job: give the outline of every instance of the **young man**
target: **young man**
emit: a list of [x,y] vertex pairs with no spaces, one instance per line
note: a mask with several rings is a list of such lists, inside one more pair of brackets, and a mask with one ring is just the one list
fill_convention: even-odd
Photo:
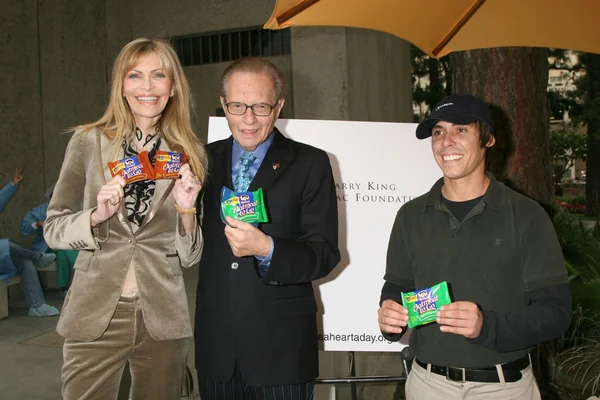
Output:
[[[324,151],[285,138],[274,126],[284,102],[284,84],[281,72],[270,62],[256,58],[245,58],[235,62],[225,70],[221,83],[221,101],[232,135],[227,139],[209,144],[210,168],[203,201],[203,228],[205,244],[199,270],[195,325],[196,364],[202,400],[307,400],[313,398],[313,384],[318,372],[316,317],[316,303],[311,282],[327,275],[339,263],[337,205],[333,176],[328,157]],[[256,226],[228,217],[226,225],[220,218],[221,191],[224,186],[237,192],[263,190],[268,209],[269,222]]]
[[416,134],[419,139],[431,137],[433,156],[444,174],[428,193],[408,203],[399,210],[391,233],[387,257],[387,265],[379,312],[379,327],[389,340],[398,340],[406,330],[409,312],[402,306],[401,293],[422,289],[446,281],[450,287],[452,303],[441,308],[437,315],[437,322],[415,328],[411,334],[410,345],[416,357],[406,385],[407,399],[468,399],[539,399],[540,395],[530,365],[529,350],[538,343],[558,337],[569,327],[571,316],[570,294],[564,260],[551,220],[540,205],[508,188],[485,171],[486,149],[495,144],[490,110],[485,103],[471,95],[453,95],[442,100],[434,109],[429,118],[419,124]]

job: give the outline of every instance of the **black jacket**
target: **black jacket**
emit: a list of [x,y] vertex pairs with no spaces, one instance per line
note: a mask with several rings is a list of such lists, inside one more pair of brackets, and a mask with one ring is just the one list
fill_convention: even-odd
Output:
[[248,190],[263,189],[270,222],[259,225],[260,229],[274,239],[274,250],[269,270],[261,278],[255,257],[237,257],[233,255],[224,234],[224,225],[220,218],[220,196],[223,185],[232,188],[231,173],[232,137],[208,145],[210,168],[203,200],[203,232],[205,243],[200,265],[195,318],[195,361],[199,376],[215,381],[226,381],[230,379],[236,366],[247,383],[252,386],[265,386],[301,383],[313,380],[318,374],[318,360],[316,318],[316,303],[311,282],[327,275],[339,263],[337,203],[333,176],[327,155],[324,151],[288,139],[276,130],[274,139]]

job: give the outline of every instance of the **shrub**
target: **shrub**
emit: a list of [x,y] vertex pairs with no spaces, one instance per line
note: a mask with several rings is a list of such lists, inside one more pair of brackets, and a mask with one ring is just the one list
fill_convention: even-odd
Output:
[[560,196],[555,199],[558,201],[569,204],[585,204],[586,202],[586,197],[584,196]]
[[569,273],[579,275],[584,281],[591,281],[600,278],[600,229],[597,223],[594,229],[586,228],[580,218],[575,217],[567,212],[557,210],[554,219],[554,224],[567,266]]
[[559,359],[560,361],[558,373],[580,386],[583,393],[596,394],[600,391],[600,312],[596,311],[584,310],[579,306],[574,310],[573,322],[569,331],[564,338],[561,346],[564,350],[560,352]]
[[585,196],[557,196],[556,199],[555,204],[557,208],[573,213],[580,214],[584,214],[586,210],[586,200]]

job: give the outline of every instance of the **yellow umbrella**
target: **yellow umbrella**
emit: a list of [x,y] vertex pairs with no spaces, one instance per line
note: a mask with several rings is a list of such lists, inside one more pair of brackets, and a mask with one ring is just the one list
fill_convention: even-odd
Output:
[[430,55],[440,57],[454,51],[493,47],[516,46],[548,47],[569,49],[595,53],[600,53],[600,0],[385,0],[277,0],[271,17],[265,25],[266,29],[280,29],[291,26],[346,26],[373,29],[387,32],[409,41]]

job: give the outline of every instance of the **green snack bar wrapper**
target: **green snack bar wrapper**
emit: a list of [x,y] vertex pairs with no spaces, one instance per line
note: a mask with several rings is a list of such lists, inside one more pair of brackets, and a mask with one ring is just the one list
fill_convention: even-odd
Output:
[[408,309],[408,314],[409,318],[408,325],[409,328],[431,323],[436,321],[436,314],[441,306],[451,303],[448,287],[445,281],[428,288],[426,288],[412,292],[405,293],[401,293],[403,305]]
[[222,199],[221,208],[223,219],[227,216],[249,223],[254,224],[268,222],[267,214],[263,196],[262,188],[260,188],[256,191],[252,192],[234,192],[224,187]]

